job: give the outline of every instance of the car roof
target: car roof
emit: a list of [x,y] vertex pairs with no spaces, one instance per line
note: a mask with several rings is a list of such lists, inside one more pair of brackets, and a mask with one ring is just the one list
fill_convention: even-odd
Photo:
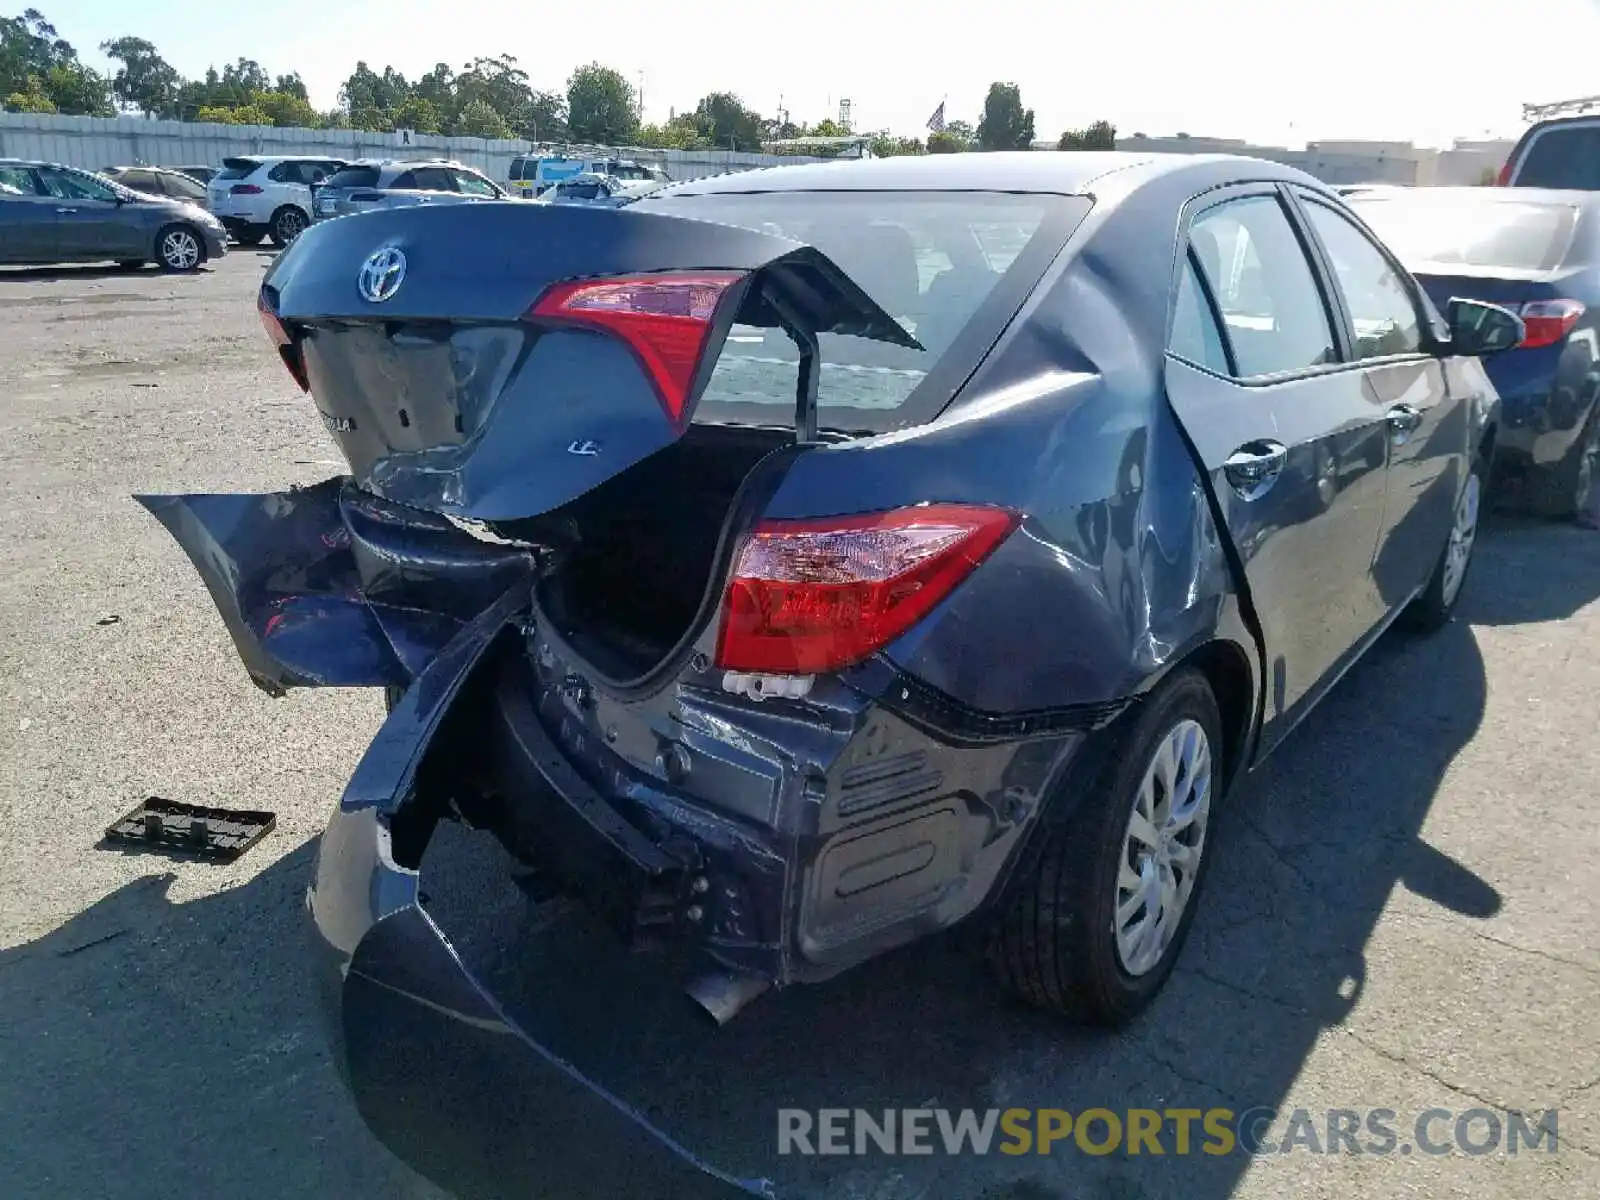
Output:
[[1145,176],[1190,174],[1207,177],[1217,175],[1217,166],[1230,163],[1249,168],[1240,178],[1290,181],[1326,187],[1310,175],[1279,163],[1233,155],[1195,155],[1121,152],[1019,151],[894,157],[772,167],[686,182],[662,189],[653,196],[821,191],[928,190],[1012,191],[1022,193],[1083,194],[1096,181],[1114,172],[1136,171]]
[[[1560,204],[1592,209],[1600,208],[1600,192],[1581,190],[1511,186],[1507,187],[1489,187],[1464,185],[1397,189],[1407,200],[1448,199],[1470,199],[1485,203]],[[1354,202],[1364,199],[1388,199],[1378,188],[1372,190],[1379,195],[1345,197],[1347,201]]]

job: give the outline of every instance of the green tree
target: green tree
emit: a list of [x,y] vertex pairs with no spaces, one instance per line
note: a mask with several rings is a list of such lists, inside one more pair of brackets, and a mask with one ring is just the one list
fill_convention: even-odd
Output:
[[389,132],[395,127],[392,113],[368,105],[363,107],[351,109],[348,114],[346,127],[357,130],[369,132]]
[[271,124],[281,127],[313,128],[319,124],[318,114],[306,99],[284,92],[268,92],[255,96],[254,105],[268,117]]
[[221,83],[244,97],[268,91],[272,88],[272,80],[257,61],[241,57],[233,63],[224,67],[221,76]]
[[13,96],[29,97],[29,111],[49,111],[40,107],[40,98],[49,102],[57,112],[75,115],[112,115],[108,81],[79,61],[76,50],[37,9],[29,8],[18,17],[0,17],[0,95]]
[[198,109],[195,120],[202,123],[235,124],[241,123],[237,118],[236,114],[238,110],[224,106],[203,106]]
[[927,152],[921,140],[916,138],[894,137],[887,134],[881,134],[873,138],[869,148],[875,157],[884,158],[888,157],[921,155]]
[[947,122],[945,132],[962,142],[965,147],[969,147],[976,142],[977,135],[975,129],[971,123],[960,119]]
[[558,92],[535,90],[532,94],[525,123],[525,136],[531,141],[566,141],[569,135],[566,97]]
[[414,96],[401,104],[394,114],[394,129],[411,129],[420,133],[437,134],[443,130],[444,119],[438,107],[433,101],[418,96]]
[[531,118],[532,91],[527,73],[521,69],[515,57],[501,54],[498,58],[479,57],[470,62],[455,81],[455,96],[459,114],[469,105],[481,101],[501,117],[509,128],[526,127]]
[[1057,144],[1057,150],[1115,150],[1115,126],[1109,122],[1102,120],[1095,122],[1083,130],[1069,130],[1062,133]]
[[931,154],[945,154],[966,152],[973,147],[971,142],[952,133],[948,130],[930,133],[927,142],[927,152]]
[[684,150],[699,148],[704,144],[692,120],[680,117],[661,125],[647,125],[639,128],[633,140],[636,145],[647,148]]
[[625,144],[633,140],[640,124],[633,86],[618,72],[595,62],[576,69],[569,79],[567,92],[569,135],[575,141],[600,144]]
[[455,121],[452,131],[453,135],[503,139],[512,137],[512,131],[503,117],[484,100],[476,99],[463,105]]
[[163,59],[151,42],[141,38],[126,36],[101,43],[101,52],[120,65],[110,80],[112,93],[123,105],[136,108],[148,117],[171,114],[182,81],[177,71]]
[[232,110],[233,118],[233,123],[241,125],[264,126],[269,126],[274,123],[266,111],[254,104],[238,106]]
[[985,150],[1010,150],[1031,148],[1035,135],[1033,110],[1024,110],[1020,97],[1020,90],[1016,84],[996,82],[991,84],[985,102],[983,115],[976,132],[978,145]]
[[298,72],[292,72],[286,75],[278,75],[273,87],[273,91],[294,97],[309,103],[309,94],[305,84]]
[[693,114],[693,123],[697,133],[707,144],[724,149],[758,151],[763,137],[763,123],[760,115],[745,106],[738,96],[724,92],[710,93],[700,100]]
[[[386,67],[381,75],[373,71],[365,61],[358,61],[356,68],[341,87],[339,95],[342,105],[351,115],[351,127],[379,131],[392,128],[392,115],[411,94],[411,88],[403,76],[390,67]],[[364,122],[358,114],[365,115],[370,110],[380,114],[376,123]]]
[[36,79],[30,86],[28,91],[17,91],[5,97],[3,107],[10,111],[48,114],[56,112],[56,107],[52,101],[38,89]]

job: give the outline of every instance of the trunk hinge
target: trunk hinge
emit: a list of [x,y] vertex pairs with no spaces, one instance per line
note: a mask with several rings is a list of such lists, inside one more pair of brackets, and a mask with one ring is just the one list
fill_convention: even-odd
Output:
[[777,315],[781,327],[796,345],[799,354],[795,414],[796,444],[808,444],[817,441],[817,413],[820,378],[820,350],[816,331],[804,319],[800,311],[778,288],[769,283],[763,287],[763,297]]

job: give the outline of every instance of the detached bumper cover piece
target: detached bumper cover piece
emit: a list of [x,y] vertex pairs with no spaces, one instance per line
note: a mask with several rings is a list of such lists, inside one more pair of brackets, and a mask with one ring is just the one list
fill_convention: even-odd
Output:
[[415,803],[418,767],[467,679],[499,638],[510,630],[526,595],[514,588],[455,636],[409,689],[364,756],[323,838],[314,882],[307,897],[321,989],[341,1070],[350,1082],[364,1118],[392,1144],[407,1136],[424,1158],[497,1163],[497,1174],[537,1178],[542,1194],[577,1200],[638,1196],[669,1200],[775,1195],[768,1182],[734,1179],[695,1156],[642,1114],[543,1045],[536,1030],[525,1029],[506,1014],[473,975],[420,904],[418,871],[395,861],[397,840],[416,853]]

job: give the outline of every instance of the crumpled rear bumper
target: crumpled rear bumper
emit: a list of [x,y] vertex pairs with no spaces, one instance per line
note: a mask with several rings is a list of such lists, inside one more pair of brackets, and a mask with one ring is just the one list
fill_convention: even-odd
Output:
[[[323,837],[313,883],[307,895],[314,965],[338,1065],[366,1121],[379,1138],[425,1174],[439,1178],[463,1195],[549,1196],[569,1200],[646,1196],[656,1200],[696,1200],[774,1194],[765,1182],[736,1180],[696,1157],[645,1116],[542,1044],[537,1030],[523,1028],[494,1000],[422,905],[419,871],[396,861],[396,842],[416,846],[406,806],[415,794],[418,764],[464,682],[506,621],[514,595],[491,607],[430,665],[391,714],[355,773]],[[464,1164],[482,1178],[462,1184]]]

